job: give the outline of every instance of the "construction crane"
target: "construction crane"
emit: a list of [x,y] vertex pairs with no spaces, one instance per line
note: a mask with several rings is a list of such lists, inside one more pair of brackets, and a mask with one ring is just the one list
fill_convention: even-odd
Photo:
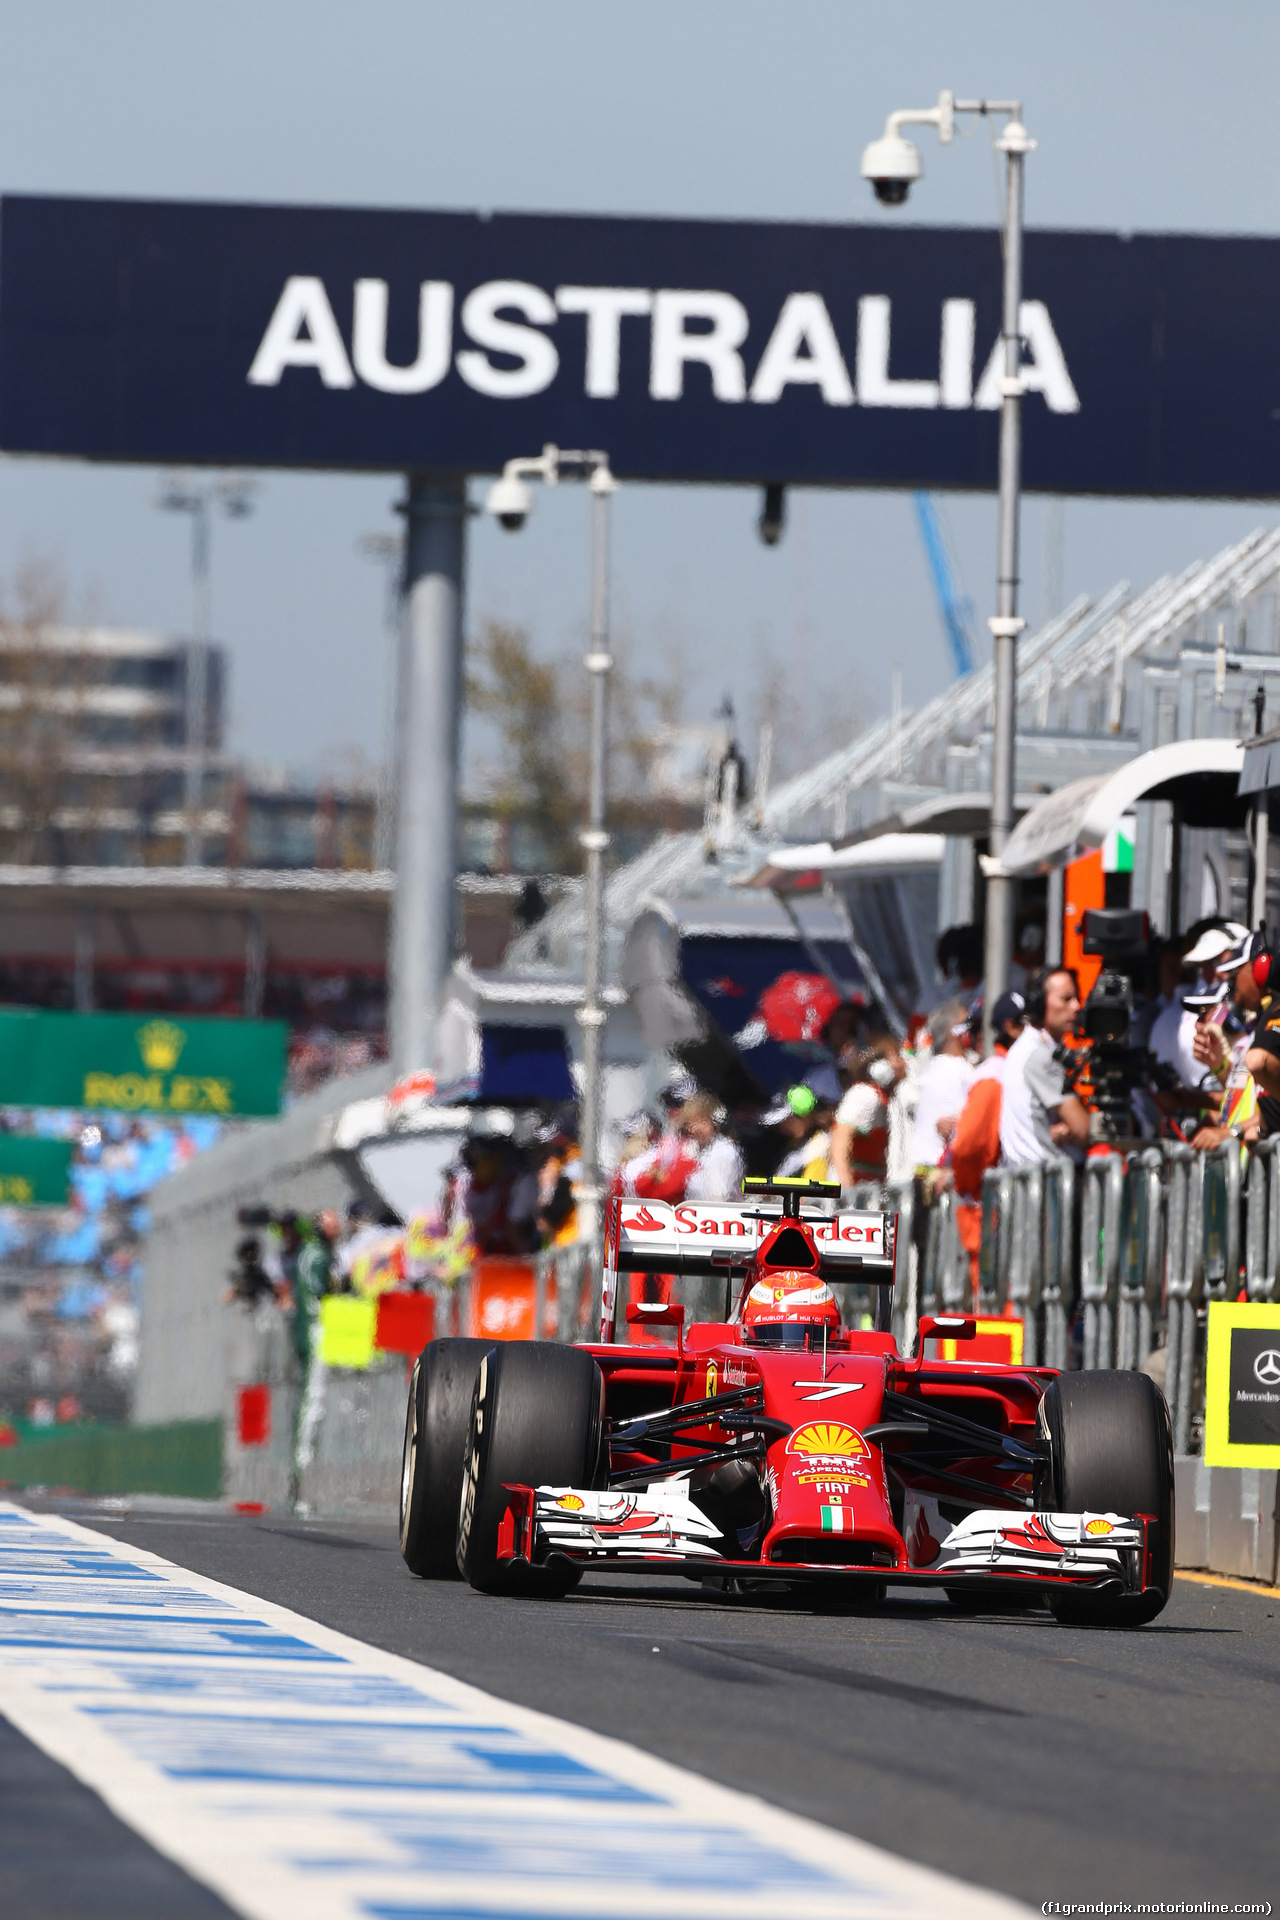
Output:
[[916,491],[913,496],[917,519],[933,579],[940,610],[953,656],[957,677],[964,677],[972,671],[974,663],[974,609],[971,601],[961,593],[947,548],[932,495],[925,491]]

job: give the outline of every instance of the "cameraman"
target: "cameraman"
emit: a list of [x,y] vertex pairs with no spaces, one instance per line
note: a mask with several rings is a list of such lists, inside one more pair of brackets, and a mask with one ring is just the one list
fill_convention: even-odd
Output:
[[1000,1132],[1002,1162],[1010,1166],[1041,1163],[1063,1153],[1079,1163],[1083,1162],[1090,1132],[1089,1113],[1078,1096],[1067,1089],[1065,1068],[1055,1056],[1055,1049],[1073,1031],[1081,1006],[1075,972],[1065,967],[1050,967],[1028,990],[1027,1024],[1009,1052],[1005,1066]]

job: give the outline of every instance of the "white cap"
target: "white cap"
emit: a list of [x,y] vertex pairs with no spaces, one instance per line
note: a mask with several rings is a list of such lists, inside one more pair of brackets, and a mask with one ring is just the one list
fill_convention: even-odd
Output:
[[1249,938],[1249,930],[1241,924],[1228,922],[1225,927],[1216,927],[1206,930],[1184,956],[1182,963],[1184,967],[1204,965],[1218,961]]

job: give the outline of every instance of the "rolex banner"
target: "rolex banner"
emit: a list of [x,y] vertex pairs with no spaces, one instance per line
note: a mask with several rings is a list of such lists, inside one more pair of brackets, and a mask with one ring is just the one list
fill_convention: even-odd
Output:
[[116,1112],[227,1117],[278,1114],[285,1080],[287,1028],[284,1022],[191,1017],[16,1011],[0,1011],[0,1105],[67,1107]]
[[63,1206],[69,1198],[69,1175],[72,1146],[68,1141],[0,1133],[0,1205]]

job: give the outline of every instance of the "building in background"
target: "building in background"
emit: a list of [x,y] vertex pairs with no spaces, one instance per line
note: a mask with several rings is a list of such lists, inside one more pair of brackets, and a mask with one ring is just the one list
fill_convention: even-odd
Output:
[[[188,675],[193,650],[186,644],[136,630],[69,627],[35,618],[0,622],[0,863],[18,865],[153,866],[181,863],[186,771],[192,745],[188,737]],[[224,750],[226,663],[223,648],[207,648],[202,797],[208,859],[225,860],[231,822],[228,799],[231,764]]]

